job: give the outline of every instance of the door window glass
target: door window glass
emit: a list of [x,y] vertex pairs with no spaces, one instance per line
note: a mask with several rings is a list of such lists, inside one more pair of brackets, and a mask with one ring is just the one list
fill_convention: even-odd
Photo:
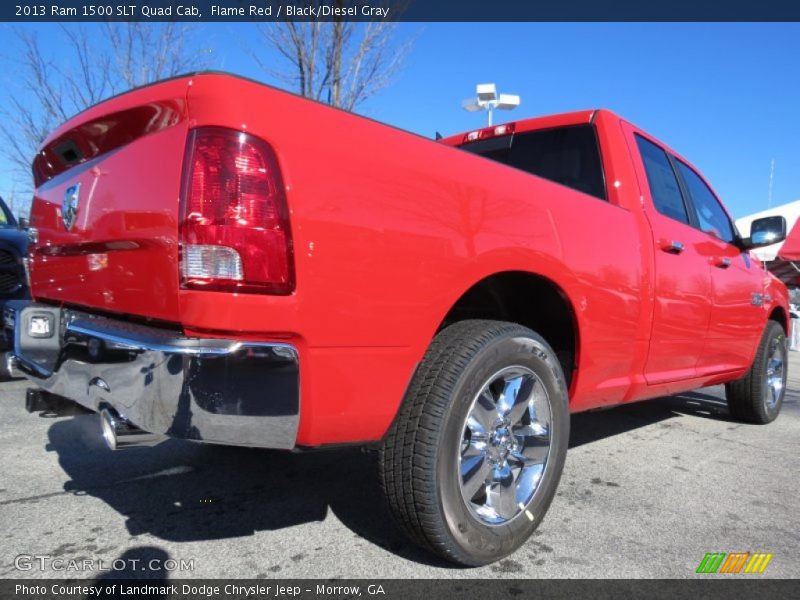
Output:
[[735,239],[735,234],[729,218],[717,199],[708,187],[695,171],[681,162],[677,161],[678,168],[690,195],[699,226],[703,232],[709,233],[731,244]]
[[689,224],[689,218],[675,173],[665,151],[656,145],[637,135],[636,140],[644,165],[653,203],[659,212],[673,219]]

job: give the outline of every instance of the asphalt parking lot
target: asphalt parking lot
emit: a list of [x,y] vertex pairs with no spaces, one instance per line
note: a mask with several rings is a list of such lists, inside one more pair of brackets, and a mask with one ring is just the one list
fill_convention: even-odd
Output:
[[24,412],[24,380],[0,384],[0,537],[0,577],[106,577],[93,571],[58,571],[36,559],[19,561],[19,555],[112,562],[122,557],[130,565],[115,575],[161,577],[166,574],[144,567],[152,558],[191,562],[187,569],[170,572],[169,577],[370,577],[616,577],[692,577],[705,552],[769,552],[775,555],[764,574],[741,577],[797,577],[800,554],[798,453],[800,432],[800,353],[791,353],[790,386],[780,418],[769,426],[745,425],[729,420],[719,387],[573,417],[571,447],[559,492],[542,526],[520,551],[497,564],[478,569],[452,568],[411,547],[391,524],[376,483],[374,456],[352,449],[296,454],[197,445],[173,440],[155,447],[113,453],[102,446],[96,415],[51,418]]

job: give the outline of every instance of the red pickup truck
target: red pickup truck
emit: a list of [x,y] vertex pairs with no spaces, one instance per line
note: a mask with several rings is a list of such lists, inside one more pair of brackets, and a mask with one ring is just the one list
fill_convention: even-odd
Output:
[[607,110],[590,110],[519,121],[432,141],[229,74],[200,73],[164,81],[107,100],[64,123],[44,142],[33,163],[36,188],[31,221],[39,236],[29,264],[34,301],[7,306],[3,320],[16,336],[11,366],[41,388],[28,393],[29,410],[65,397],[101,414],[102,433],[111,447],[152,444],[167,436],[202,442],[286,449],[346,444],[378,444],[382,482],[391,508],[414,541],[465,566],[489,563],[516,550],[540,523],[554,495],[568,447],[570,414],[725,383],[731,415],[746,422],[770,423],[781,409],[786,379],[787,291],[747,250],[785,237],[783,218],[756,220],[749,238],[742,237],[709,185],[689,162],[651,136]]

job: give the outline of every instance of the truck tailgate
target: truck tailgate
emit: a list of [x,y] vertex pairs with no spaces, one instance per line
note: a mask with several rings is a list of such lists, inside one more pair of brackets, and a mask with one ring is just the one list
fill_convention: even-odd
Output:
[[187,78],[181,78],[135,90],[92,107],[64,124],[45,141],[33,164],[36,187],[30,222],[38,231],[39,241],[32,257],[30,275],[36,299],[178,322],[178,219],[182,166],[188,128],[186,112]]

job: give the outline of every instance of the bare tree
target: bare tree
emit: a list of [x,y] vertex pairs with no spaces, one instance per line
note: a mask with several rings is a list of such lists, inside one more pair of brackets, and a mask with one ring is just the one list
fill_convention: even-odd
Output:
[[[284,60],[284,66],[276,68],[256,53],[254,59],[267,73],[294,87],[300,95],[317,100],[351,112],[361,103],[387,86],[399,69],[410,48],[411,41],[398,45],[391,44],[396,24],[384,21],[374,21],[363,23],[340,20],[329,22],[289,22],[259,25],[259,32],[268,45],[277,51]],[[334,6],[341,7],[346,6],[346,0],[334,0]],[[306,5],[319,6],[315,0],[305,0]]]
[[177,23],[165,23],[156,28],[153,24],[139,23],[126,23],[124,24],[106,24],[106,31],[108,39],[114,49],[112,68],[111,72],[115,74],[117,79],[113,84],[124,89],[139,86],[154,81],[189,71],[202,66],[203,60],[199,54],[190,50],[190,35],[193,31],[190,27]]
[[12,186],[7,196],[3,198],[4,201],[9,210],[15,215],[17,214],[20,202],[16,189],[16,185],[12,183]]
[[123,90],[194,69],[202,66],[202,55],[189,47],[189,26],[176,23],[153,24],[147,23],[107,23],[88,26],[63,25],[58,31],[61,41],[58,55],[47,55],[35,30],[17,29],[13,31],[23,51],[11,58],[13,80],[6,87],[10,104],[1,108],[0,137],[4,142],[6,157],[15,168],[20,186],[30,191],[30,164],[39,145],[56,126],[87,107]]

